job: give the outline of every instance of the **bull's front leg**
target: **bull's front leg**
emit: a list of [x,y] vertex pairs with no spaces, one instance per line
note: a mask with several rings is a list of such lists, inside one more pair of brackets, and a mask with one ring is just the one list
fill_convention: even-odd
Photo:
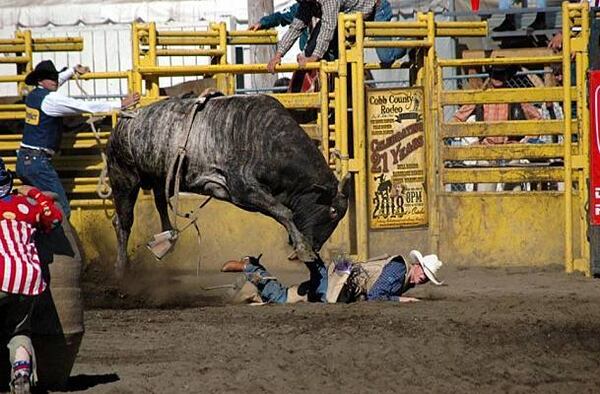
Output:
[[270,211],[269,215],[279,222],[285,227],[289,234],[295,251],[299,259],[305,262],[310,262],[316,260],[318,256],[316,254],[313,250],[312,244],[307,240],[305,236],[301,233],[292,220],[293,214],[291,210],[284,206],[280,205]]
[[314,251],[311,244],[295,225],[293,221],[293,212],[288,208],[282,204],[269,193],[257,188],[258,189],[247,190],[242,195],[243,202],[233,201],[234,203],[243,207],[249,207],[259,211],[273,218],[284,226],[289,234],[294,248],[299,259],[305,262],[315,261],[318,257]]
[[281,205],[270,213],[271,216],[285,227],[289,234],[296,253],[299,259],[305,262],[310,262],[316,260],[318,257],[314,251],[312,245],[299,230],[294,223],[292,219],[293,215],[292,211],[285,206]]

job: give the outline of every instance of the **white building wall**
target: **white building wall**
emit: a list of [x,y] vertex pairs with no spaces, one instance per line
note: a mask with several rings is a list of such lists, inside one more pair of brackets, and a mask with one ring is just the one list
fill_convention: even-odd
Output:
[[[31,29],[33,37],[82,37],[84,42],[83,52],[39,52],[34,54],[34,65],[43,60],[52,60],[59,70],[66,66],[71,67],[77,64],[89,66],[95,72],[131,70],[132,63],[131,24],[112,24],[96,26],[67,26],[35,28]],[[127,94],[127,80],[109,79],[111,80],[97,80],[79,81],[83,88],[89,95],[104,99],[115,99]],[[205,56],[179,56],[175,57],[158,57],[158,65],[201,65],[209,63],[209,58]],[[207,30],[209,22],[205,21],[199,21],[193,24],[172,22],[157,24],[157,30],[196,30],[203,31]],[[16,83],[0,83],[0,96],[13,96],[18,94]],[[73,80],[61,88],[62,93],[77,97],[84,95]],[[195,77],[169,77],[160,79],[161,86],[170,86],[189,80],[197,79]],[[0,65],[0,75],[10,75],[16,73],[16,67],[12,65]],[[227,57],[233,60],[234,52],[232,47]],[[9,37],[14,36],[14,31],[2,36]],[[224,18],[227,23],[229,18]]]
[[[44,18],[37,20],[32,16],[22,19],[30,22],[33,26],[22,26],[31,30],[34,37],[66,36],[70,37],[81,36],[84,40],[84,48],[82,52],[35,53],[34,64],[45,59],[52,59],[58,68],[80,64],[87,65],[94,71],[119,71],[131,69],[132,65],[131,52],[131,24],[125,17],[116,15],[112,19],[107,12],[108,8],[100,13],[103,18],[113,20],[124,19],[123,23],[103,23],[96,25],[86,25],[82,23],[60,26],[51,25],[35,27]],[[149,21],[153,18],[169,21],[157,22],[157,28],[161,30],[171,29],[188,30],[207,30],[209,21],[225,21],[230,29],[245,29],[247,25],[246,0],[233,0],[226,2],[210,0],[197,0],[192,19],[183,12],[181,4],[194,3],[187,1],[182,2],[146,1],[137,2],[131,0],[128,16],[134,19],[139,12]],[[116,98],[127,94],[127,84],[125,80],[98,80],[96,81],[82,81],[83,88],[91,95],[101,98]],[[160,57],[158,65],[189,65],[208,64],[208,57]],[[378,80],[407,81],[408,75],[407,71],[394,70],[376,71],[373,76]],[[453,57],[454,47],[451,39],[438,40],[438,54],[442,57]],[[17,96],[17,83],[0,83],[0,96]],[[160,86],[170,86],[197,77],[160,78]],[[74,82],[69,82],[62,89],[64,93],[75,97],[83,95]],[[295,62],[299,50],[297,43],[282,61],[289,64]],[[0,38],[14,37],[15,28],[4,24],[0,29]],[[17,69],[14,65],[0,65],[0,75],[14,75]],[[275,8],[280,11],[293,4],[295,0],[275,0]],[[378,61],[374,51],[370,48],[366,54],[367,61]],[[228,56],[229,62],[235,62],[235,49],[231,47]],[[56,14],[57,1],[51,1],[50,9]],[[246,76],[245,87],[251,87],[250,77]],[[278,28],[280,38],[287,28]],[[248,58],[248,48],[244,47],[244,59]],[[7,14],[6,9],[0,7],[0,14]],[[378,87],[394,86],[392,84],[382,84]],[[179,22],[167,19],[180,18]],[[118,6],[123,7],[125,2],[121,2]],[[96,9],[104,6],[97,4]],[[80,1],[78,7],[84,7]],[[280,76],[291,76],[282,73]],[[200,16],[205,14],[206,20]],[[68,6],[62,6],[66,11]]]

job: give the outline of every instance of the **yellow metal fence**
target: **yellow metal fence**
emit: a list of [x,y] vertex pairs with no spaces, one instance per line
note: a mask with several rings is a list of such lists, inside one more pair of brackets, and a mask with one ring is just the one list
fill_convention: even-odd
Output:
[[[469,218],[484,216],[486,203],[500,204],[489,221],[504,222],[496,216],[518,211],[516,206],[526,201],[533,206],[544,197],[534,194],[507,192],[498,194],[445,192],[445,185],[459,183],[552,181],[564,183],[564,192],[545,193],[551,201],[545,206],[548,212],[562,205],[561,224],[564,234],[564,262],[567,271],[580,270],[589,273],[586,255],[589,247],[585,238],[586,179],[588,175],[587,142],[589,118],[584,88],[587,65],[588,5],[571,5],[564,3],[563,8],[564,53],[558,56],[467,59],[437,59],[434,40],[438,37],[485,36],[488,25],[484,22],[435,22],[433,13],[419,14],[413,22],[364,22],[361,14],[340,14],[338,22],[339,59],[333,62],[308,63],[303,70],[318,70],[321,90],[315,93],[273,94],[289,109],[317,109],[319,114],[316,124],[304,126],[319,142],[325,156],[339,178],[350,172],[354,179],[354,197],[349,215],[345,218],[335,236],[337,244],[348,246],[359,259],[381,252],[371,238],[378,235],[369,230],[367,206],[368,199],[366,155],[365,70],[379,70],[381,65],[365,63],[365,48],[411,48],[417,51],[416,64],[396,64],[393,68],[411,67],[411,85],[424,87],[424,125],[426,140],[426,183],[429,218],[427,226],[419,230],[425,233],[426,244],[419,246],[453,260],[477,257],[479,253],[492,253],[511,238],[509,234],[488,237],[489,250],[473,248],[471,243],[478,238],[470,233],[481,229],[456,226],[451,210],[465,209]],[[223,24],[211,24],[208,31],[159,31],[154,23],[132,25],[132,70],[88,74],[83,79],[126,78],[130,91],[142,94],[142,105],[161,99],[159,78],[169,76],[201,76],[215,79],[218,88],[229,94],[235,93],[235,74],[267,73],[266,64],[230,64],[226,54],[228,45],[273,45],[276,41],[276,32],[228,32]],[[521,88],[496,90],[446,90],[442,78],[444,68],[492,65],[531,65],[561,63],[565,81],[570,81],[571,53],[574,53],[577,86]],[[107,203],[92,197],[102,163],[97,149],[103,148],[110,130],[102,130],[100,148],[90,133],[80,133],[64,141],[70,154],[57,158],[55,164],[59,172],[68,172],[73,176],[64,180],[81,220],[81,209],[104,207]],[[565,120],[450,123],[444,119],[443,107],[467,104],[561,101]],[[0,76],[0,82],[22,82],[26,73],[31,69],[31,52],[35,50],[81,50],[83,43],[77,39],[46,41],[32,39],[30,32],[18,32],[14,41],[0,41],[0,51],[15,53],[15,64],[25,64],[16,76]],[[457,147],[444,144],[447,138],[468,137],[536,135],[542,131],[546,135],[563,135],[563,144],[527,145],[514,144],[490,148],[478,145]],[[449,168],[444,164],[450,161],[483,160],[505,160],[558,157],[563,159],[564,167]],[[157,59],[162,56],[209,56],[211,65],[187,66],[160,66]],[[15,160],[13,152],[20,140],[19,135],[0,136],[0,150],[8,165],[13,167]],[[0,119],[23,119],[23,105],[0,105]],[[284,64],[277,67],[277,72],[299,71],[297,64]],[[514,220],[531,220],[525,215],[536,215],[532,208]],[[576,117],[570,117],[572,101],[576,103]],[[573,258],[574,239],[577,243],[578,258]],[[577,237],[573,230],[573,216],[577,221]],[[505,260],[510,253],[495,251]],[[572,142],[572,134],[578,134],[577,144]],[[402,238],[402,233],[394,233],[394,237]],[[474,204],[474,197],[483,203]],[[556,195],[563,200],[559,205]],[[577,196],[574,206],[573,193]]]
[[[562,191],[531,192],[505,191],[503,195],[484,193],[480,205],[475,204],[472,192],[442,193],[444,203],[437,206],[436,213],[448,216],[448,208],[466,207],[468,221],[474,232],[489,230],[477,217],[485,216],[491,205],[499,208],[488,219],[491,224],[499,221],[497,215],[514,215],[514,221],[508,222],[503,230],[488,232],[488,237],[481,237],[461,231],[452,223],[455,233],[467,235],[445,243],[449,248],[466,251],[462,256],[475,255],[487,246],[487,250],[504,248],[508,250],[519,246],[519,236],[538,244],[529,246],[532,261],[542,258],[552,260],[547,251],[557,252],[556,244],[563,245],[564,262],[567,273],[578,269],[589,275],[589,244],[587,238],[587,180],[589,176],[589,116],[587,103],[586,72],[588,67],[587,44],[589,37],[589,20],[587,4],[573,4],[563,3],[563,55],[525,57],[503,57],[472,59],[440,59],[437,63],[438,120],[439,130],[435,151],[438,156],[439,191],[449,184],[518,183],[551,182],[565,184]],[[445,90],[441,77],[444,68],[473,66],[532,65],[552,65],[562,65],[563,87],[538,87],[522,88]],[[467,104],[512,103],[556,103],[561,103],[564,119],[540,120],[478,121],[471,123],[452,123],[444,121],[444,107]],[[523,144],[450,146],[445,143],[448,138],[512,136],[562,136],[562,142],[539,144]],[[447,164],[452,161],[481,161],[492,163],[509,163],[504,166],[448,168]],[[550,158],[563,163],[559,166],[528,166],[510,165],[516,161],[527,161],[532,159],[547,163]],[[526,234],[543,233],[550,228],[545,242]],[[515,230],[515,221],[528,223],[522,234]],[[571,86],[572,60],[574,60],[575,86]],[[533,249],[537,247],[539,251],[536,256]],[[505,198],[521,194],[518,198]],[[564,243],[560,242],[561,233]]]

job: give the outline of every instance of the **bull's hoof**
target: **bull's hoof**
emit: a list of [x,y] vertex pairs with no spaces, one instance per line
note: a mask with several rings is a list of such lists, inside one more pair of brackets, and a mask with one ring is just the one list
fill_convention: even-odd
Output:
[[297,257],[301,260],[305,262],[308,262],[316,260],[318,256],[316,254],[313,250],[305,245],[299,245],[299,246],[296,250]]

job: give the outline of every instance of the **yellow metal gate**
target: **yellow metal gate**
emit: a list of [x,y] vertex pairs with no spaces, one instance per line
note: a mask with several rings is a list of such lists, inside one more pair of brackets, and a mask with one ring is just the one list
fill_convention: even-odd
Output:
[[[568,272],[578,270],[589,273],[586,208],[587,195],[589,118],[584,86],[588,60],[586,51],[589,32],[587,3],[574,5],[564,3],[563,8],[563,55],[558,55],[449,59],[437,59],[436,37],[487,36],[487,24],[483,22],[435,22],[433,13],[419,14],[412,22],[364,22],[361,14],[341,14],[338,21],[339,59],[333,62],[309,63],[304,70],[318,70],[321,90],[311,94],[272,94],[290,109],[313,109],[319,112],[317,122],[302,126],[319,143],[324,155],[340,179],[349,172],[354,178],[354,196],[349,213],[326,248],[350,250],[359,260],[385,252],[404,252],[414,247],[437,253],[446,261],[466,265],[543,265],[562,262]],[[396,65],[392,69],[409,68],[411,87],[420,89],[422,132],[424,139],[423,189],[425,194],[424,220],[407,228],[370,228],[369,204],[374,201],[373,174],[369,172],[366,89],[365,72],[377,70],[382,66],[365,62],[365,48],[410,48],[415,54],[411,63]],[[163,31],[151,23],[132,25],[133,64],[131,70],[88,74],[83,79],[126,78],[130,90],[141,93],[143,106],[160,99],[160,76],[203,76],[228,94],[235,93],[234,75],[267,72],[265,64],[229,64],[227,47],[231,45],[271,45],[277,41],[276,32],[228,32],[223,24],[212,24],[207,31]],[[67,154],[55,160],[59,172],[68,170],[72,176],[64,179],[72,199],[74,227],[80,232],[88,257],[110,261],[114,255],[114,237],[109,221],[99,208],[110,207],[110,203],[93,196],[101,163],[96,139],[87,131],[67,140]],[[543,65],[560,64],[566,83],[561,87],[523,87],[491,90],[478,87],[458,89],[445,86],[444,69],[501,65],[535,66]],[[448,122],[446,109],[465,104],[522,103],[561,102],[565,119],[537,121],[526,120],[462,123]],[[0,82],[22,82],[31,65],[31,53],[37,50],[82,50],[82,39],[35,39],[26,31],[0,43],[0,51],[15,54],[2,60],[20,65],[15,76],[0,76]],[[257,243],[277,249],[277,258],[286,255],[281,229],[262,222],[270,236],[246,239],[235,231],[220,237],[220,242],[207,241],[203,256],[219,261],[224,258],[222,250],[241,254],[254,253]],[[529,135],[560,136],[563,141],[545,144],[469,145],[448,145],[448,140],[466,138],[478,139],[493,136],[515,137]],[[149,198],[142,198],[137,217],[131,249],[135,251],[158,227]],[[452,185],[479,184],[537,184],[541,182],[563,184],[562,190],[534,191],[456,191]],[[209,56],[212,64],[200,66],[161,66],[158,59],[169,56]],[[220,207],[206,213],[240,225],[251,232],[255,225],[244,226],[245,220],[260,220]],[[14,151],[20,140],[20,135],[2,135],[0,145],[4,159],[10,166],[14,166]],[[509,163],[531,159],[563,162],[559,167],[514,165],[467,166],[470,162]],[[0,119],[23,119],[23,105],[0,105]],[[277,68],[282,72],[299,70],[297,64],[284,64]],[[382,193],[390,193],[389,185],[381,174]],[[101,130],[100,148],[104,145],[110,130]],[[569,83],[572,72],[577,83],[572,87]],[[189,255],[184,246],[178,257]],[[452,163],[463,163],[464,167],[452,167]]]

